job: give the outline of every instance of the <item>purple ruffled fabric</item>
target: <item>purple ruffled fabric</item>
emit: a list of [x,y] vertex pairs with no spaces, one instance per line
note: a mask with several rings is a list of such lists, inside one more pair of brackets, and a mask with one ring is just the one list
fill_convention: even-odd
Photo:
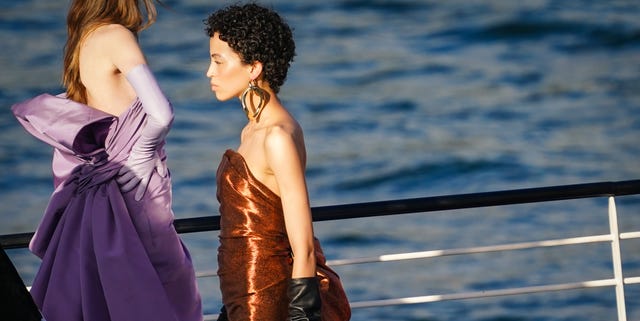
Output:
[[[167,321],[202,321],[201,301],[189,252],[178,236],[173,225],[174,217],[171,206],[171,184],[169,176],[153,175],[143,199],[137,203],[134,199],[135,190],[123,194],[115,180],[115,175],[124,163],[144,124],[146,115],[138,99],[120,116],[116,117],[65,98],[64,94],[56,96],[44,94],[12,106],[13,113],[28,132],[54,148],[52,167],[55,188],[41,222],[30,244],[30,250],[43,260],[32,286],[31,292],[46,321],[138,321],[142,320]],[[165,159],[164,149],[160,149],[161,158]]]

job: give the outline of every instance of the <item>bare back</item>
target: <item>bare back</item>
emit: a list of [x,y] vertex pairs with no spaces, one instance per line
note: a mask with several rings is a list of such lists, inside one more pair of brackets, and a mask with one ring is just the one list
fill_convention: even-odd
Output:
[[113,24],[101,26],[90,33],[83,42],[79,54],[80,78],[87,91],[87,104],[92,107],[116,116],[121,115],[131,104],[137,95],[126,79],[126,73],[133,67],[142,63],[146,63],[143,55],[138,45],[135,35],[123,26]]

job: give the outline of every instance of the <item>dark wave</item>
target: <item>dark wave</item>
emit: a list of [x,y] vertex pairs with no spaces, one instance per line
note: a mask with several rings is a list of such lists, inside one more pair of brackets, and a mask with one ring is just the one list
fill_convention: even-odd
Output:
[[188,79],[193,78],[194,74],[193,72],[190,72],[184,69],[174,68],[160,68],[155,72],[157,76],[157,77],[161,77],[164,78],[177,80],[184,79]]
[[480,30],[473,35],[478,39],[484,39],[488,40],[495,39],[510,39],[514,40],[533,39],[538,39],[552,35],[569,34],[578,34],[585,30],[586,26],[574,23],[559,21],[539,21],[511,20],[489,26]]
[[601,48],[606,49],[611,49],[640,45],[640,30],[614,24],[610,25],[598,25],[591,23],[584,23],[558,20],[544,21],[533,21],[521,19],[522,20],[511,20],[489,26],[474,32],[463,32],[469,40],[480,41],[523,41],[538,40],[556,37],[570,37],[569,40],[563,40],[551,41],[552,45],[561,50],[570,51],[576,51]]
[[382,186],[393,186],[395,185],[404,187],[411,186],[406,182],[422,182],[419,185],[423,186],[429,182],[434,184],[444,180],[448,181],[473,175],[484,173],[499,173],[504,176],[504,179],[523,179],[529,175],[529,171],[521,164],[513,162],[501,161],[489,161],[481,160],[477,161],[457,160],[446,160],[439,163],[418,164],[387,171],[381,170],[377,173],[358,178],[344,180],[334,185],[334,189],[342,191],[350,191],[370,189]]
[[49,19],[18,18],[0,19],[0,30],[13,30],[22,32],[29,31],[36,31],[40,32],[48,30],[55,30],[60,28],[61,24],[64,25],[64,20],[57,20],[58,17],[54,17]]
[[328,246],[340,246],[338,247],[350,246],[363,247],[361,246],[375,247],[384,245],[385,246],[399,246],[406,243],[406,241],[400,238],[393,238],[388,236],[374,235],[364,233],[360,233],[355,231],[351,233],[330,236],[322,239],[322,244]]
[[386,14],[414,12],[416,10],[421,10],[427,8],[426,4],[414,1],[406,1],[396,0],[392,1],[374,0],[352,0],[348,1],[342,1],[336,6],[341,10],[351,11],[368,10],[372,10],[379,11]]
[[486,25],[477,25],[469,24],[453,25],[445,29],[416,37],[416,40],[427,41],[440,38],[451,40],[439,45],[445,49],[432,48],[437,51],[448,51],[460,49],[470,44],[477,43],[500,42],[514,43],[533,42],[540,42],[544,41],[544,45],[560,51],[571,52],[600,49],[617,49],[640,46],[640,29],[626,24],[600,24],[592,22],[582,22],[563,20],[542,19],[534,20],[530,18],[515,17],[499,22]]
[[396,101],[388,101],[381,104],[378,107],[380,111],[401,112],[408,112],[415,111],[419,108],[416,102],[408,100],[398,100]]
[[614,49],[640,45],[640,30],[632,30],[626,31],[616,27],[605,28],[600,27],[589,30],[583,34],[580,42],[573,44],[563,46],[566,50],[575,51],[587,50],[593,48],[597,48]]
[[526,71],[518,73],[508,74],[502,76],[499,80],[500,82],[517,86],[525,86],[538,84],[544,79],[544,75],[540,72],[534,71]]
[[456,70],[454,66],[439,64],[429,64],[422,66],[408,65],[402,68],[397,67],[385,69],[375,69],[359,75],[346,76],[342,77],[336,77],[336,80],[339,84],[347,86],[363,86],[375,83],[383,83],[390,80],[410,78],[414,76],[419,76],[439,74],[440,75],[450,74]]

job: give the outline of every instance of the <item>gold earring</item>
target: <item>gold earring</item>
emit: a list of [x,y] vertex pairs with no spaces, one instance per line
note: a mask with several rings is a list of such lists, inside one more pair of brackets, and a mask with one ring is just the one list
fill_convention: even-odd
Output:
[[[242,106],[244,111],[249,119],[254,119],[258,117],[263,109],[266,102],[266,98],[267,94],[265,90],[257,86],[257,83],[254,79],[248,86],[242,94],[241,99]],[[258,97],[258,102],[256,106],[250,96],[250,93]],[[247,104],[247,96],[249,99]]]

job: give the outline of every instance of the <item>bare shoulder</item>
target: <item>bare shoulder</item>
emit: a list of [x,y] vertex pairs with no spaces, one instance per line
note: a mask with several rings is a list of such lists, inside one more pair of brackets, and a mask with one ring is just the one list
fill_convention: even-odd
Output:
[[106,66],[110,69],[117,70],[125,74],[129,70],[135,66],[147,62],[139,45],[135,34],[125,27],[118,24],[108,24],[99,27],[88,35],[82,50],[83,50],[86,56],[93,57],[94,61],[99,61],[102,65]]
[[100,45],[100,50],[109,50],[113,49],[116,50],[120,47],[138,43],[134,34],[124,26],[117,24],[109,24],[100,26],[88,34],[85,40],[85,44],[92,45]]
[[265,144],[271,149],[277,150],[281,148],[283,144],[294,144],[302,138],[302,130],[299,124],[295,120],[291,118],[287,118],[273,123],[269,125],[266,129],[265,138]]
[[271,161],[271,166],[278,165],[283,165],[290,166],[292,161],[296,163],[300,162],[302,164],[306,163],[306,154],[302,128],[293,118],[287,118],[274,123],[267,128],[264,139],[265,149],[267,156]]
[[107,39],[115,37],[117,38],[120,37],[128,38],[131,37],[135,38],[134,34],[128,29],[122,25],[118,24],[106,24],[98,27],[90,33],[90,37]]

